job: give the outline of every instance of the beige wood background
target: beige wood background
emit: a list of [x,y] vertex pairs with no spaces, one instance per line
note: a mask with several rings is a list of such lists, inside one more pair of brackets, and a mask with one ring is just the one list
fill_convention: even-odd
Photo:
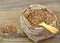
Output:
[[[18,31],[18,33],[24,34],[25,33],[21,30],[19,22],[20,15],[22,14],[24,8],[28,6],[30,4],[39,4],[43,5],[47,7],[55,13],[57,17],[59,22],[59,27],[60,25],[60,0],[0,0],[0,28],[6,26],[8,24],[13,24],[17,27]],[[34,42],[27,38],[19,38],[15,39],[14,37],[14,39],[10,39],[2,38],[2,40],[0,40],[0,43],[34,43]],[[40,41],[37,43],[60,43],[60,32],[59,34],[53,37],[46,40]],[[4,40],[6,41],[3,41]]]

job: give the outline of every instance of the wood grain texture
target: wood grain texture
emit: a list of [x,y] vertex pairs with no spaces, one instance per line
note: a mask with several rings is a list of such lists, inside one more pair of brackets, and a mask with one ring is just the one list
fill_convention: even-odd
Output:
[[[60,26],[60,0],[41,0],[43,1],[39,0],[0,0],[0,28],[3,27],[8,24],[14,24],[17,28],[19,33],[25,34],[24,33],[20,28],[19,20],[20,16],[21,15],[24,8],[30,4],[35,4],[33,3],[37,4],[41,4],[48,7],[50,9],[55,13],[58,18],[59,24]],[[34,42],[27,38],[28,39],[23,38],[25,39],[21,38],[23,39],[18,39],[17,37],[17,39],[3,39],[3,37],[1,41],[0,39],[0,43],[34,43]],[[45,40],[37,42],[39,43],[60,43],[60,32],[59,34],[55,36],[52,38]],[[2,41],[4,40],[6,40],[8,41]],[[10,41],[7,40],[12,40],[12,41]],[[13,40],[16,40],[14,42]],[[22,40],[22,41],[21,42],[21,40]]]

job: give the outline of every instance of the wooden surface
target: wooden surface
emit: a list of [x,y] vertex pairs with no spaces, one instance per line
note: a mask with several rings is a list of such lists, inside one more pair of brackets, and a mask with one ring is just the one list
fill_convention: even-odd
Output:
[[[57,17],[59,22],[59,27],[60,25],[60,0],[41,0],[43,1],[39,0],[8,0],[10,1],[6,0],[0,0],[0,28],[3,27],[8,24],[13,24],[17,27],[18,31],[18,33],[24,34],[25,33],[21,30],[19,20],[20,16],[22,13],[24,8],[30,4],[35,3],[35,4],[38,3],[46,6],[50,9],[55,13]],[[28,38],[16,38],[18,39],[15,38],[11,39],[1,38],[0,43],[35,43]],[[60,33],[55,36],[51,38],[37,42],[40,43],[60,43]]]
[[[25,33],[21,30],[19,22],[20,14],[21,14],[23,10],[9,10],[7,11],[0,11],[0,28],[3,27],[8,24],[13,24],[17,27],[18,33],[24,34]],[[5,43],[35,43],[32,41],[28,38],[16,38],[10,39],[2,38],[0,41],[0,42]],[[41,41],[37,42],[40,43],[60,43],[60,33],[55,36],[51,38]]]

